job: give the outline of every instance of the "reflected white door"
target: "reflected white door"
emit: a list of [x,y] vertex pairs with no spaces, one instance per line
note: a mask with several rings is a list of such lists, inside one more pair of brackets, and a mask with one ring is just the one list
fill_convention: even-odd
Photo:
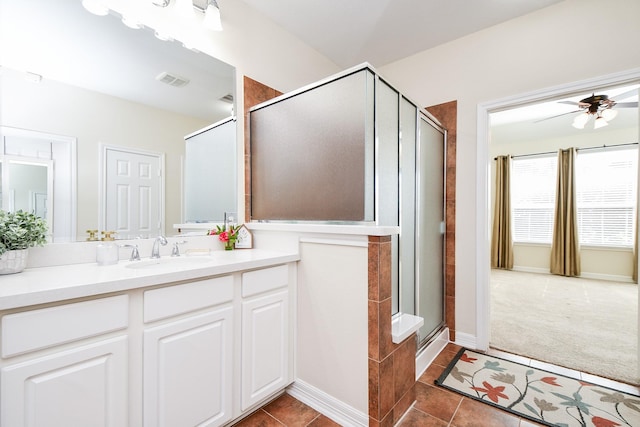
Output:
[[161,234],[163,229],[162,218],[162,175],[163,155],[159,154],[129,151],[123,148],[106,147],[105,152],[105,192],[103,210],[104,226],[103,230],[116,232],[118,238],[123,239],[140,237],[144,238],[151,237]]

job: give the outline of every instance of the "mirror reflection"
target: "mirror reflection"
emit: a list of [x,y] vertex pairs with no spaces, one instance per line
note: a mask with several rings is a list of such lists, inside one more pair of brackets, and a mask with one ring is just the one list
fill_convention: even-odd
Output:
[[[118,15],[96,16],[86,11],[78,0],[45,1],[0,0],[0,49],[2,53],[0,73],[0,157],[3,173],[7,168],[7,156],[16,156],[26,163],[43,160],[53,161],[52,190],[45,194],[51,208],[42,208],[43,195],[31,196],[31,211],[46,212],[54,226],[54,242],[86,239],[88,229],[122,228],[119,238],[146,237],[173,233],[173,224],[183,222],[183,161],[185,153],[185,137],[233,115],[235,72],[232,67],[200,52],[189,51],[179,43],[158,40],[150,28],[134,30],[123,25]],[[134,198],[118,181],[126,171],[133,180],[150,173],[160,178],[147,199]],[[145,164],[107,165],[108,150],[126,153],[130,156],[148,156],[158,161],[158,171]],[[123,212],[145,225],[133,231],[122,227],[130,221],[108,222],[113,215],[123,218]],[[8,192],[7,182],[2,182],[2,206]],[[110,187],[116,188],[115,200],[107,194]]]

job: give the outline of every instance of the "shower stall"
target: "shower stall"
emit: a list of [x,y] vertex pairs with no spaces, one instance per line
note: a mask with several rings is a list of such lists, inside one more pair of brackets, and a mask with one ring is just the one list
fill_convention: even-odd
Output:
[[250,111],[251,220],[399,226],[400,233],[392,239],[393,312],[413,314],[424,318],[424,325],[418,332],[419,348],[427,344],[431,338],[445,326],[444,297],[444,174],[446,132],[428,113],[398,91],[366,63],[324,80],[253,107]]

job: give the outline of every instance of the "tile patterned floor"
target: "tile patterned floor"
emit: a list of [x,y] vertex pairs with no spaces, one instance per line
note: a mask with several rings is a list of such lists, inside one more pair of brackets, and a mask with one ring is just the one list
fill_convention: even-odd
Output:
[[[438,387],[434,383],[461,347],[449,343],[422,375],[416,384],[416,403],[395,427],[534,427],[542,425],[519,417],[512,414]],[[238,423],[236,427],[332,427],[340,425],[289,395],[284,394]],[[640,388],[604,379],[591,375],[534,361],[521,357],[495,351],[489,351],[494,355],[561,374],[636,394],[640,394]]]

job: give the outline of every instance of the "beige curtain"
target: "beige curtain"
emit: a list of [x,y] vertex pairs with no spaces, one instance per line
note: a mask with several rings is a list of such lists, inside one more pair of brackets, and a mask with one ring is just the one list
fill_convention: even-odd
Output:
[[513,247],[511,230],[510,181],[510,170],[511,156],[498,156],[496,159],[496,176],[495,199],[492,239],[491,262],[492,268],[498,268],[510,270],[513,268]]
[[575,166],[576,148],[571,148],[567,150],[559,150],[558,157],[556,200],[554,220],[554,228],[552,241],[550,269],[551,273],[566,276],[579,276],[581,268],[578,234],[575,180]]

